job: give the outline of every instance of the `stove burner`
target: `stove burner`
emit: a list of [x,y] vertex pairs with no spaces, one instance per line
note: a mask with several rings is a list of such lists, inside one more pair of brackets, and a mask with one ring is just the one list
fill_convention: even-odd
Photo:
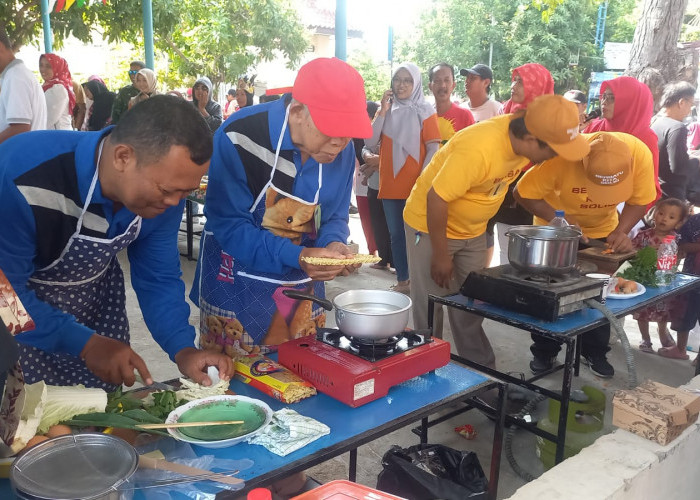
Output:
[[582,277],[576,270],[570,272],[566,274],[558,275],[554,275],[531,273],[516,270],[512,268],[503,270],[502,276],[507,279],[525,284],[544,285],[553,287],[571,285],[581,281]]
[[431,342],[429,331],[418,333],[415,331],[407,331],[402,334],[383,339],[361,339],[344,335],[340,330],[334,329],[322,329],[317,332],[317,340],[357,356],[363,359],[374,362],[422,345]]

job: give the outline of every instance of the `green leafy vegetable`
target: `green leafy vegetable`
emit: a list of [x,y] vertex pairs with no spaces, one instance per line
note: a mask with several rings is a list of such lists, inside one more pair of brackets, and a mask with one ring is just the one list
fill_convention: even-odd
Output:
[[158,434],[168,436],[169,434],[165,431],[153,429],[140,429],[136,425],[150,423],[162,423],[162,421],[141,410],[128,410],[127,412],[121,413],[101,413],[99,412],[77,415],[71,419],[63,422],[66,425],[78,427],[105,427],[123,428]]
[[117,413],[134,409],[143,408],[144,404],[142,400],[128,393],[123,393],[121,386],[114,391],[107,394],[108,400],[105,411],[111,413]]
[[174,391],[163,391],[161,392],[152,393],[153,399],[153,405],[147,406],[144,407],[145,411],[152,415],[164,420],[172,410],[188,402],[185,400],[178,400]]
[[634,258],[630,261],[631,266],[618,275],[624,278],[635,281],[645,286],[655,288],[657,287],[656,277],[657,263],[657,252],[653,247],[649,246],[638,251]]

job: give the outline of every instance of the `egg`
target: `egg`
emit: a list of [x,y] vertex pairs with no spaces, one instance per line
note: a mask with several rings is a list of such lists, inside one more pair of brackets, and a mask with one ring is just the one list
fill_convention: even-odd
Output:
[[71,434],[72,432],[71,428],[66,425],[58,424],[50,427],[45,435],[49,438],[52,438],[65,435]]
[[23,451],[24,451],[40,443],[48,440],[49,438],[46,436],[40,435],[36,435],[30,439],[25,447]]

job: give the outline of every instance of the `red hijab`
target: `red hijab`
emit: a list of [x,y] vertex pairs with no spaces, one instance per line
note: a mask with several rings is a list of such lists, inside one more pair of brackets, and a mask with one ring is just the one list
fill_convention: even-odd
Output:
[[49,62],[53,71],[53,78],[45,82],[42,87],[45,92],[52,87],[57,84],[63,85],[67,90],[69,98],[69,104],[68,113],[72,116],[76,101],[72,86],[72,77],[65,59],[55,54],[49,53],[40,55],[40,59],[45,57]]
[[616,99],[612,119],[599,118],[593,121],[584,129],[584,133],[590,133],[600,131],[624,132],[634,136],[646,144],[651,152],[653,157],[657,199],[661,196],[661,191],[658,178],[658,167],[659,161],[658,138],[650,127],[651,120],[653,116],[654,101],[650,90],[647,86],[629,75],[602,82],[600,90],[601,96],[608,87]]
[[522,109],[526,109],[530,102],[541,95],[550,94],[554,94],[554,82],[551,73],[542,65],[535,63],[529,63],[516,68],[512,72],[512,82],[518,75],[522,80],[525,98],[522,103],[514,103],[511,98],[504,103],[503,110],[503,114],[513,113]]

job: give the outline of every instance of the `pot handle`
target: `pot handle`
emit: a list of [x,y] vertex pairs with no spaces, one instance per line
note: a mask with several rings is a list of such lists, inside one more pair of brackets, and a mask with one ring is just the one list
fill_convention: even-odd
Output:
[[322,306],[325,310],[330,311],[333,309],[332,303],[328,299],[323,299],[314,295],[296,290],[292,289],[286,289],[281,292],[287,297],[298,300],[309,300]]
[[506,237],[514,236],[522,239],[526,241],[530,241],[528,240],[530,239],[526,238],[520,234],[509,231],[508,230],[505,234]]

